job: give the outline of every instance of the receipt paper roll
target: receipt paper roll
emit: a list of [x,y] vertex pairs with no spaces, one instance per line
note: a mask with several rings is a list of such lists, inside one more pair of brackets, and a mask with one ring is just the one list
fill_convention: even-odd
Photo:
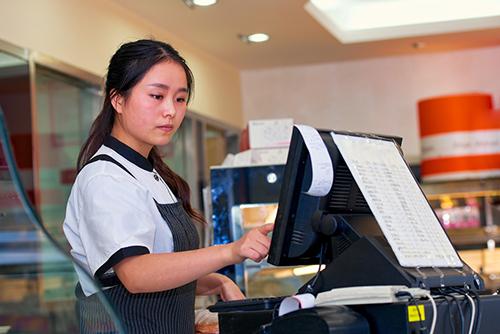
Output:
[[307,308],[311,308],[315,306],[315,297],[311,294],[308,293],[304,294],[300,294],[285,298],[281,303],[279,308],[278,315],[281,316],[294,311],[301,309]]
[[332,162],[328,150],[319,133],[316,129],[305,125],[295,125],[301,134],[310,156],[312,169],[312,176],[310,188],[305,193],[309,195],[319,197],[328,194],[333,184],[334,174]]

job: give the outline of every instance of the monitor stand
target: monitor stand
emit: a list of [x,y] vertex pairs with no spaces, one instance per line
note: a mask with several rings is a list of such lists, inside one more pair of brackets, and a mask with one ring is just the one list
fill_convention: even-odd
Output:
[[363,215],[362,224],[359,224],[358,215],[348,216],[343,215],[341,220],[337,219],[338,227],[333,235],[328,238],[328,252],[327,257],[329,261],[325,269],[321,271],[314,285],[309,287],[313,280],[309,281],[299,289],[299,293],[310,292],[316,295],[320,292],[328,291],[334,288],[377,285],[404,285],[410,287],[417,287],[429,289],[444,287],[461,287],[468,286],[471,290],[479,291],[484,289],[484,281],[466,264],[461,268],[426,267],[416,268],[407,268],[400,266],[393,251],[384,237],[375,233],[363,234],[361,230],[376,227],[369,224],[378,225],[372,215],[367,221],[367,215]]

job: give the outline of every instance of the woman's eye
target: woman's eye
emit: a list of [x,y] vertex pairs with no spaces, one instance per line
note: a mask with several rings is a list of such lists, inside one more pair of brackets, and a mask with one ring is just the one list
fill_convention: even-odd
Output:
[[160,100],[164,97],[162,95],[150,94],[151,97],[156,100]]
[[181,103],[185,103],[186,102],[186,98],[184,97],[179,97],[178,99],[177,97],[177,102]]

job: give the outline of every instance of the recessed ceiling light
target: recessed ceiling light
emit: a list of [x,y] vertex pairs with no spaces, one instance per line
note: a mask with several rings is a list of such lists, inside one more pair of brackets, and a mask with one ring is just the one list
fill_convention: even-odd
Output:
[[182,0],[187,6],[191,8],[195,6],[199,6],[203,7],[210,6],[216,4],[218,0]]
[[256,33],[248,36],[248,40],[251,42],[257,43],[264,42],[268,40],[269,40],[269,35],[268,35],[264,33]]
[[238,36],[240,40],[246,43],[260,43],[268,41],[270,37],[267,34],[263,33],[253,33],[255,34],[245,35],[242,34],[238,35]]
[[193,0],[193,3],[198,6],[209,6],[213,5],[218,1],[216,0]]

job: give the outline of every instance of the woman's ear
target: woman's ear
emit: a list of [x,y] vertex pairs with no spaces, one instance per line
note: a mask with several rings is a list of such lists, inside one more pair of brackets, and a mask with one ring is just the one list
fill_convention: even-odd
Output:
[[122,112],[122,111],[124,100],[123,96],[113,90],[110,95],[111,95],[110,99],[113,107],[118,114],[121,114]]

